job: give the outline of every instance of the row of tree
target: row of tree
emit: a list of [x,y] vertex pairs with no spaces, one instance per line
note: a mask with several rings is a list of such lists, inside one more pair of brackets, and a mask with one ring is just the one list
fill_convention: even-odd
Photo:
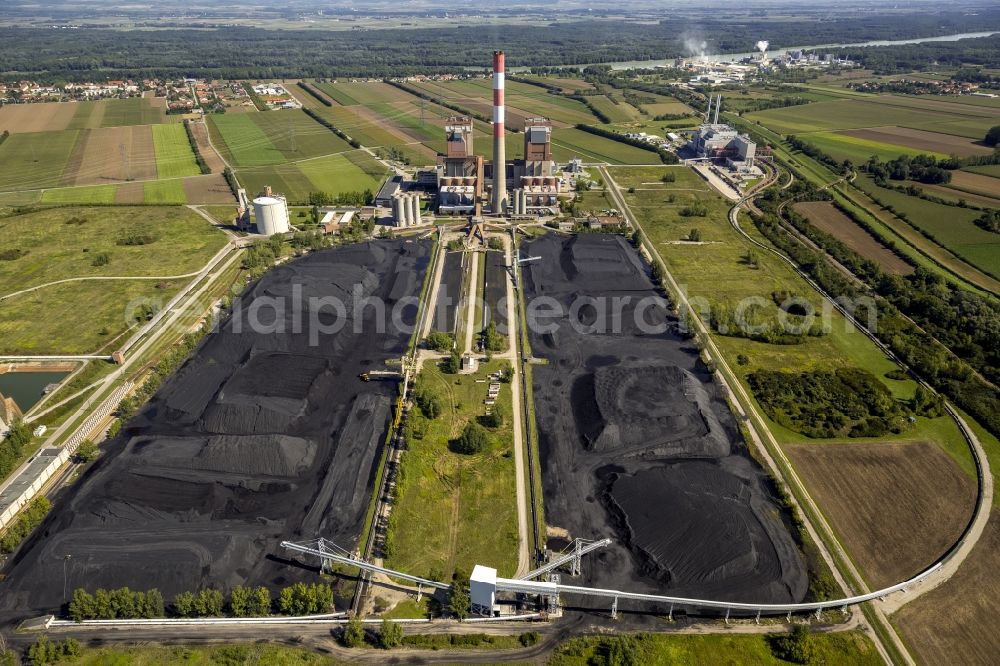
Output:
[[168,608],[159,590],[134,591],[126,587],[108,590],[99,588],[92,594],[83,588],[75,589],[69,605],[69,614],[72,620],[157,618],[169,615],[177,617],[220,617],[226,615],[237,617],[264,617],[276,612],[284,615],[299,616],[328,612],[333,602],[332,590],[329,585],[321,583],[308,584],[300,582],[281,589],[277,600],[272,600],[270,591],[265,587],[253,588],[238,586],[230,591],[228,600],[221,591],[209,588],[195,592],[183,592],[176,595]]

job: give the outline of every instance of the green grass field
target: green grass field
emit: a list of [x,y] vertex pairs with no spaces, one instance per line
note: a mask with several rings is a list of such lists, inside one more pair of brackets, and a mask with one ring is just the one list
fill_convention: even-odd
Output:
[[103,100],[96,103],[104,106],[101,127],[110,127],[130,125],[145,125],[166,122],[167,117],[163,107],[153,107],[149,98],[131,98],[123,100],[118,99],[112,100]]
[[805,141],[838,160],[850,160],[855,164],[863,164],[873,155],[878,155],[881,160],[890,161],[902,155],[912,156],[921,155],[931,155],[940,159],[946,159],[948,155],[941,154],[900,145],[865,139],[835,132],[815,132],[799,136]]
[[184,189],[182,180],[178,179],[168,180],[152,181],[143,183],[144,203],[167,205],[183,205],[187,203],[187,197]]
[[978,227],[972,221],[981,215],[979,211],[935,203],[894,191],[878,187],[866,176],[859,176],[856,183],[860,188],[885,204],[893,207],[897,214],[904,214],[908,222],[931,235],[937,243],[945,247],[978,268],[995,276],[1000,276],[1000,235],[994,234]]
[[498,402],[506,405],[507,425],[491,432],[491,445],[487,451],[472,456],[454,453],[448,449],[448,442],[459,435],[466,423],[482,415],[488,384],[475,382],[508,362],[495,360],[481,366],[478,373],[470,375],[447,375],[430,362],[424,363],[417,386],[437,396],[443,408],[442,414],[435,420],[426,419],[418,409],[412,410],[408,427],[408,447],[403,456],[398,481],[398,500],[393,509],[390,530],[392,549],[387,566],[424,576],[433,572],[448,577],[458,567],[470,572],[474,563],[496,567],[502,575],[514,575],[517,563],[518,536],[515,497],[515,475],[510,426],[510,385],[503,384]]
[[196,161],[183,125],[177,124],[169,125],[155,125],[151,127],[156,159],[157,173],[157,178],[174,178],[197,175],[201,173]]
[[237,170],[238,176],[242,184],[251,192],[263,191],[264,186],[269,185],[277,192],[284,194],[292,204],[306,204],[311,192],[320,191],[335,194],[354,191],[378,190],[386,172],[375,159],[362,151],[354,151],[350,153],[337,154],[293,163]]
[[587,99],[594,107],[606,115],[611,123],[627,123],[641,118],[642,114],[636,108],[624,101],[620,101],[616,103],[604,95],[591,95]]
[[349,144],[299,110],[285,110],[267,113],[213,115],[208,118],[214,144],[235,167],[245,167],[273,165],[352,150]]
[[[691,170],[683,167],[637,168],[613,167],[608,170],[620,187],[637,187],[633,194],[623,193],[627,204],[639,220],[654,246],[697,310],[725,305],[734,307],[748,299],[756,299],[767,322],[777,322],[778,309],[771,297],[774,291],[785,291],[807,299],[818,311],[822,311],[823,299],[786,264],[769,253],[756,249],[757,268],[747,262],[747,253],[753,246],[732,228],[727,219],[728,204]],[[775,345],[739,337],[714,335],[716,343],[746,390],[752,394],[746,381],[746,376],[757,369],[801,372],[849,367],[866,368],[882,381],[898,399],[910,399],[917,388],[913,380],[899,381],[886,379],[883,374],[897,367],[866,337],[834,310],[829,316],[830,332],[822,337],[806,336],[800,344]],[[935,441],[964,466],[968,457],[960,459],[960,433],[948,417],[931,421],[923,420],[895,439],[923,438]],[[768,422],[776,437],[784,443],[804,441],[804,436]],[[707,206],[709,214],[705,218],[681,216],[680,209],[699,201]],[[744,216],[740,226],[761,243],[770,244]],[[700,230],[703,244],[679,244],[692,228]],[[676,180],[672,183],[653,185],[667,169],[674,173]],[[742,366],[736,360],[741,355],[748,359]],[[939,439],[941,431],[949,434]]]
[[956,104],[928,103],[913,98],[891,95],[882,95],[875,97],[837,100],[769,110],[747,114],[746,119],[762,124],[772,130],[785,135],[834,130],[853,129],[893,125],[981,139],[991,126],[1000,123],[1000,109]]
[[55,187],[59,185],[68,161],[80,135],[78,130],[64,130],[66,131],[13,134],[0,145],[0,190],[11,191],[22,189],[30,189]]
[[[3,286],[1,295],[61,279],[94,276],[153,276],[186,274],[199,270],[226,242],[226,236],[194,212],[184,208],[142,207],[68,207],[33,212],[0,219],[0,237],[17,240],[11,246],[28,252],[14,261],[0,261],[0,282]],[[132,233],[154,234],[157,238],[152,244],[132,246],[117,245],[117,241]],[[102,253],[110,254],[110,260],[105,266],[94,266],[94,257]],[[82,224],[73,222],[74,218],[85,220]]]
[[636,164],[653,165],[662,163],[656,152],[649,151],[573,128],[559,128],[552,131],[552,146],[553,158],[562,163],[579,156],[586,162],[606,162],[610,164]]
[[[634,645],[633,657],[627,662],[649,666],[665,666],[679,664],[687,666],[713,666],[743,664],[766,666],[791,663],[776,657],[765,635],[686,635],[648,634],[623,639]],[[874,666],[884,663],[871,640],[861,630],[841,633],[813,634],[808,639],[814,653],[809,663],[851,666]],[[602,656],[612,642],[623,638],[588,636],[569,640],[559,646],[547,663],[551,666],[584,666],[597,663],[606,663]]]
[[91,204],[107,204],[114,203],[118,185],[95,185],[69,188],[47,189],[41,194],[41,204]]

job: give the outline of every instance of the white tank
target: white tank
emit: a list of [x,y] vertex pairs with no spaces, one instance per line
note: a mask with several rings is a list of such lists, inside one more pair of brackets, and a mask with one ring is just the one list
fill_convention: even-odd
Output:
[[258,233],[268,236],[289,231],[289,222],[286,202],[283,198],[271,197],[259,197],[253,200],[257,229]]
[[397,227],[402,227],[407,226],[402,197],[397,193],[392,198],[392,214]]
[[410,224],[413,225],[421,224],[420,200],[419,194],[409,194],[410,216]]

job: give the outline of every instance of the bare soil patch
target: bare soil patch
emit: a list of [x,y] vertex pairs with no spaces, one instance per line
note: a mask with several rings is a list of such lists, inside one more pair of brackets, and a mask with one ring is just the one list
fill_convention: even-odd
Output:
[[1000,632],[990,629],[1000,613],[1000,595],[996,591],[997,580],[996,573],[1000,568],[1000,517],[994,514],[988,522],[982,535],[969,557],[952,577],[940,586],[901,608],[892,618],[918,663],[931,664],[996,664],[996,655],[1000,654]]
[[222,173],[190,177],[183,179],[183,186],[188,202],[200,204],[235,204],[236,202],[231,190]]
[[210,142],[208,127],[204,122],[192,122],[190,127],[197,143],[198,149],[202,157],[213,173],[222,173],[225,167],[224,162]]
[[834,444],[796,444],[785,447],[791,460],[837,534],[873,588],[880,588],[908,579],[936,561],[957,541],[971,517],[976,497],[976,481],[961,471],[951,458],[935,444],[928,442],[898,443],[875,442]]
[[952,178],[949,184],[953,189],[959,189],[996,199],[1000,198],[1000,178],[997,178],[982,174],[973,173],[965,171],[951,171]]
[[145,200],[144,188],[143,183],[139,182],[121,184],[116,190],[115,195],[115,204],[142,204]]
[[12,133],[24,133],[63,130],[67,129],[78,108],[76,104],[54,102],[50,103],[22,104],[11,104],[0,106],[0,132],[6,130]]
[[961,157],[992,154],[993,150],[968,138],[921,130],[891,126],[874,128],[842,131],[843,134],[869,140],[900,145],[921,150],[940,153],[947,155],[955,154]]
[[[150,126],[125,126],[90,130],[82,140],[82,150],[79,143],[64,174],[65,185],[82,185],[155,179],[157,175],[155,152]],[[82,152],[78,158],[76,152]]]
[[900,275],[909,275],[915,270],[907,263],[829,202],[804,202],[794,204],[793,207],[796,212],[808,218],[809,222],[821,230],[832,235],[860,255],[877,263],[886,271]]

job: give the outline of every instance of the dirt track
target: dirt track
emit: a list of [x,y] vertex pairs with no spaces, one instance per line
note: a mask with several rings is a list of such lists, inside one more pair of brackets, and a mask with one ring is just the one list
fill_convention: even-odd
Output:
[[[232,316],[160,390],[80,482],[72,488],[7,569],[8,579],[0,585],[0,622],[55,611],[63,601],[63,559],[68,554],[67,588],[129,586],[134,589],[159,588],[169,600],[176,592],[212,586],[225,589],[241,583],[279,586],[298,579],[314,579],[314,572],[286,559],[278,544],[283,539],[310,539],[320,535],[353,549],[361,527],[396,388],[392,382],[361,383],[356,375],[402,353],[408,338],[387,321],[385,334],[376,333],[375,308],[365,308],[360,332],[355,332],[353,308],[347,307],[346,325],[339,333],[320,336],[318,346],[310,346],[308,300],[304,301],[302,333],[253,333],[249,324],[253,299],[289,296],[299,284],[304,298],[348,295],[355,284],[363,285],[363,295],[392,300],[418,295],[431,244],[398,240],[350,246],[313,254],[272,271],[243,295],[241,314]],[[275,321],[272,308],[264,307],[258,319],[265,324]],[[283,320],[292,332],[295,311],[287,306]],[[331,325],[332,310],[326,307],[320,320]],[[416,313],[411,306],[402,319],[411,324]]]
[[[661,303],[644,314],[646,322],[667,324],[667,332],[643,334],[635,322],[636,302],[655,294],[644,263],[621,236],[583,235],[565,240],[551,235],[532,242],[522,253],[543,258],[525,266],[524,291],[529,306],[540,296],[554,297],[567,309],[577,296],[632,298],[622,309],[620,333],[585,333],[574,330],[567,315],[556,320],[556,332],[531,331],[532,354],[548,362],[532,367],[546,516],[549,526],[566,529],[571,537],[598,538],[610,536],[616,543],[587,557],[582,584],[635,591],[756,602],[798,601],[805,597],[807,582],[803,561],[766,486],[766,477],[747,454],[733,418],[692,345],[675,333],[675,322]],[[585,306],[578,317],[587,324],[605,321]],[[564,542],[550,540],[550,547],[559,549]]]

